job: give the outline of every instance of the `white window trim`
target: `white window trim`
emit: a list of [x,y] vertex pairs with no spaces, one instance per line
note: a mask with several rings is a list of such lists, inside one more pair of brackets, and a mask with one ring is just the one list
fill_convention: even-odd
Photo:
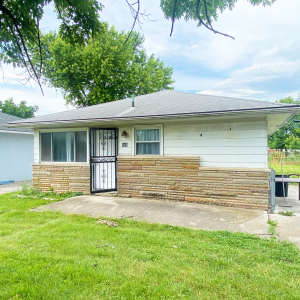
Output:
[[[132,127],[132,156],[163,156],[164,154],[164,145],[163,140],[164,142],[163,135],[163,124],[157,124],[155,125],[137,125]],[[136,152],[136,131],[140,129],[159,129],[159,136],[160,150],[160,154],[158,155],[148,154],[150,155],[145,154],[141,155],[137,155]]]
[[[39,148],[39,163],[48,164],[77,164],[75,165],[84,164],[89,165],[89,128],[87,127],[82,127],[78,128],[63,128],[53,129],[55,128],[49,129],[42,129],[38,130]],[[42,161],[41,158],[41,141],[40,134],[43,133],[47,133],[52,132],[50,133],[57,132],[68,132],[71,131],[86,131],[87,135],[87,153],[86,162],[56,162],[50,161],[52,162],[46,161]],[[53,148],[52,147],[52,143],[51,144],[51,148]],[[52,152],[52,150],[53,149],[51,149],[51,154]]]

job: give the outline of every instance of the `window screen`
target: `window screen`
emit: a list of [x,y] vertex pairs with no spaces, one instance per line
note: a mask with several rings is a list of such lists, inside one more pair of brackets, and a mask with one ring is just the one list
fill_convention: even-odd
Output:
[[53,158],[53,162],[73,162],[74,160],[74,132],[53,132],[52,136]]
[[51,161],[51,133],[41,133],[41,161],[46,161],[44,162]]
[[41,133],[41,161],[66,162],[87,162],[87,135],[86,131],[79,131],[77,132],[71,131],[67,132],[59,132],[45,133]]
[[75,140],[76,158],[76,162],[86,162],[87,152],[87,137],[86,132],[75,132]]
[[159,129],[145,129],[143,130],[136,130],[136,154],[138,155],[142,155],[144,154],[149,155],[153,154],[154,155],[159,155],[160,153],[159,133]]

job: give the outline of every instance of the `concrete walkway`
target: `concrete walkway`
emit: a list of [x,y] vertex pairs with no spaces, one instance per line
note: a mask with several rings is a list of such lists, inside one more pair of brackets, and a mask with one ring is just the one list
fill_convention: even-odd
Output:
[[242,232],[256,234],[262,236],[268,236],[268,216],[266,211],[234,208],[181,202],[167,201],[113,197],[91,196],[78,196],[54,203],[34,209],[33,211],[43,211],[47,210],[60,211],[70,214],[86,214],[94,217],[131,218],[135,220],[144,220],[154,223],[164,223],[168,224],[188,227],[196,229],[213,230],[226,230],[234,232]]
[[17,191],[21,189],[22,185],[22,183],[26,183],[29,187],[30,186],[32,181],[30,180],[26,180],[22,181],[18,181],[13,183],[2,185],[0,185],[0,194],[3,194]]
[[[298,199],[298,185],[291,185],[290,183],[289,187],[288,196],[284,202],[284,198],[276,198],[276,202],[275,213],[270,215],[270,220],[276,220],[278,223],[276,230],[279,235],[280,240],[284,240],[295,243],[300,250],[300,202]],[[288,211],[293,212],[295,216],[290,217],[277,214],[281,211],[284,212]],[[291,205],[291,207],[283,207],[287,205]]]

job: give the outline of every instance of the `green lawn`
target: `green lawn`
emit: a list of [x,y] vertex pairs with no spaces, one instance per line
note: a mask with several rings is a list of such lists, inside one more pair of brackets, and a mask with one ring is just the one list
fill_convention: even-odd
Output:
[[[300,174],[300,164],[296,165],[284,165],[283,163],[283,171],[284,175],[295,174]],[[274,169],[276,174],[280,175],[282,174],[281,165],[282,164],[274,164],[270,163],[269,166],[270,167]]]
[[118,220],[119,227],[110,227],[96,223],[97,219],[84,216],[68,215],[52,212],[31,212],[27,210],[50,202],[45,200],[29,198],[18,198],[10,194],[0,195],[0,299],[69,299],[287,299],[300,299],[300,261],[298,248],[291,243],[279,243],[275,239],[265,240],[248,234],[194,230],[166,225],[151,224],[124,219]]

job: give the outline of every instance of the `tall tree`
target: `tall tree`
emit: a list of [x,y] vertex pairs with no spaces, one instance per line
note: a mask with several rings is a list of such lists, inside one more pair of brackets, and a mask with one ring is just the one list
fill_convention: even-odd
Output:
[[[300,118],[300,114],[298,114],[281,126],[274,134],[269,137],[268,142],[269,148],[274,149],[282,149],[287,148],[292,149],[297,148],[299,144],[300,132],[300,124],[298,121]],[[289,96],[289,97],[284,98],[279,101],[280,103],[295,104],[300,104],[300,100],[299,99],[295,99]]]
[[10,115],[17,116],[24,119],[34,117],[35,112],[39,109],[37,105],[32,106],[28,106],[26,101],[22,101],[18,104],[14,104],[13,98],[10,98],[4,101],[0,101],[0,108],[2,112]]
[[[88,106],[103,102],[107,102],[122,99],[133,95],[141,95],[165,89],[173,89],[172,84],[174,81],[172,79],[173,68],[165,66],[163,62],[155,58],[152,54],[149,58],[143,48],[143,38],[139,33],[133,32],[128,40],[128,35],[124,32],[118,33],[112,26],[112,28],[90,40],[86,45],[74,45],[65,41],[60,37],[52,33],[46,35],[43,39],[48,46],[48,52],[43,71],[45,81],[54,87],[62,89],[64,97],[68,103],[78,106]],[[36,63],[40,62],[37,58]]]
[[[39,54],[40,64],[42,66],[44,59],[43,54],[43,44],[41,40],[40,25],[40,21],[43,15],[45,7],[50,3],[54,4],[57,17],[62,22],[60,28],[60,35],[63,40],[70,42],[84,44],[90,37],[94,37],[97,33],[101,33],[103,28],[99,19],[99,13],[103,7],[97,0],[0,0],[0,62],[12,63],[15,66],[23,67],[26,73],[25,82],[31,79],[36,81],[40,86],[41,68],[37,68],[33,65],[31,54],[34,49]],[[230,35],[215,30],[212,24],[225,9],[232,10],[237,2],[242,0],[160,0],[160,6],[166,18],[172,21],[171,36],[173,31],[175,21],[182,18],[186,20],[196,20],[198,24],[215,33],[230,37]],[[141,10],[141,4],[142,0],[137,0],[132,3],[128,0],[121,0],[126,1],[133,16],[133,22],[132,31],[140,21],[141,17],[146,18],[147,14]],[[247,0],[253,5],[270,5],[276,0]]]
[[34,79],[40,86],[41,69],[36,69],[33,65],[30,53],[34,50],[40,54],[41,66],[43,61],[43,44],[40,37],[40,21],[44,12],[45,6],[52,2],[54,3],[57,17],[62,22],[59,29],[61,35],[64,39],[74,43],[83,43],[90,37],[101,31],[101,25],[98,14],[102,7],[96,0],[0,0],[0,41],[1,45],[0,58],[0,62],[11,63],[15,66],[24,67],[26,74],[26,80]]

